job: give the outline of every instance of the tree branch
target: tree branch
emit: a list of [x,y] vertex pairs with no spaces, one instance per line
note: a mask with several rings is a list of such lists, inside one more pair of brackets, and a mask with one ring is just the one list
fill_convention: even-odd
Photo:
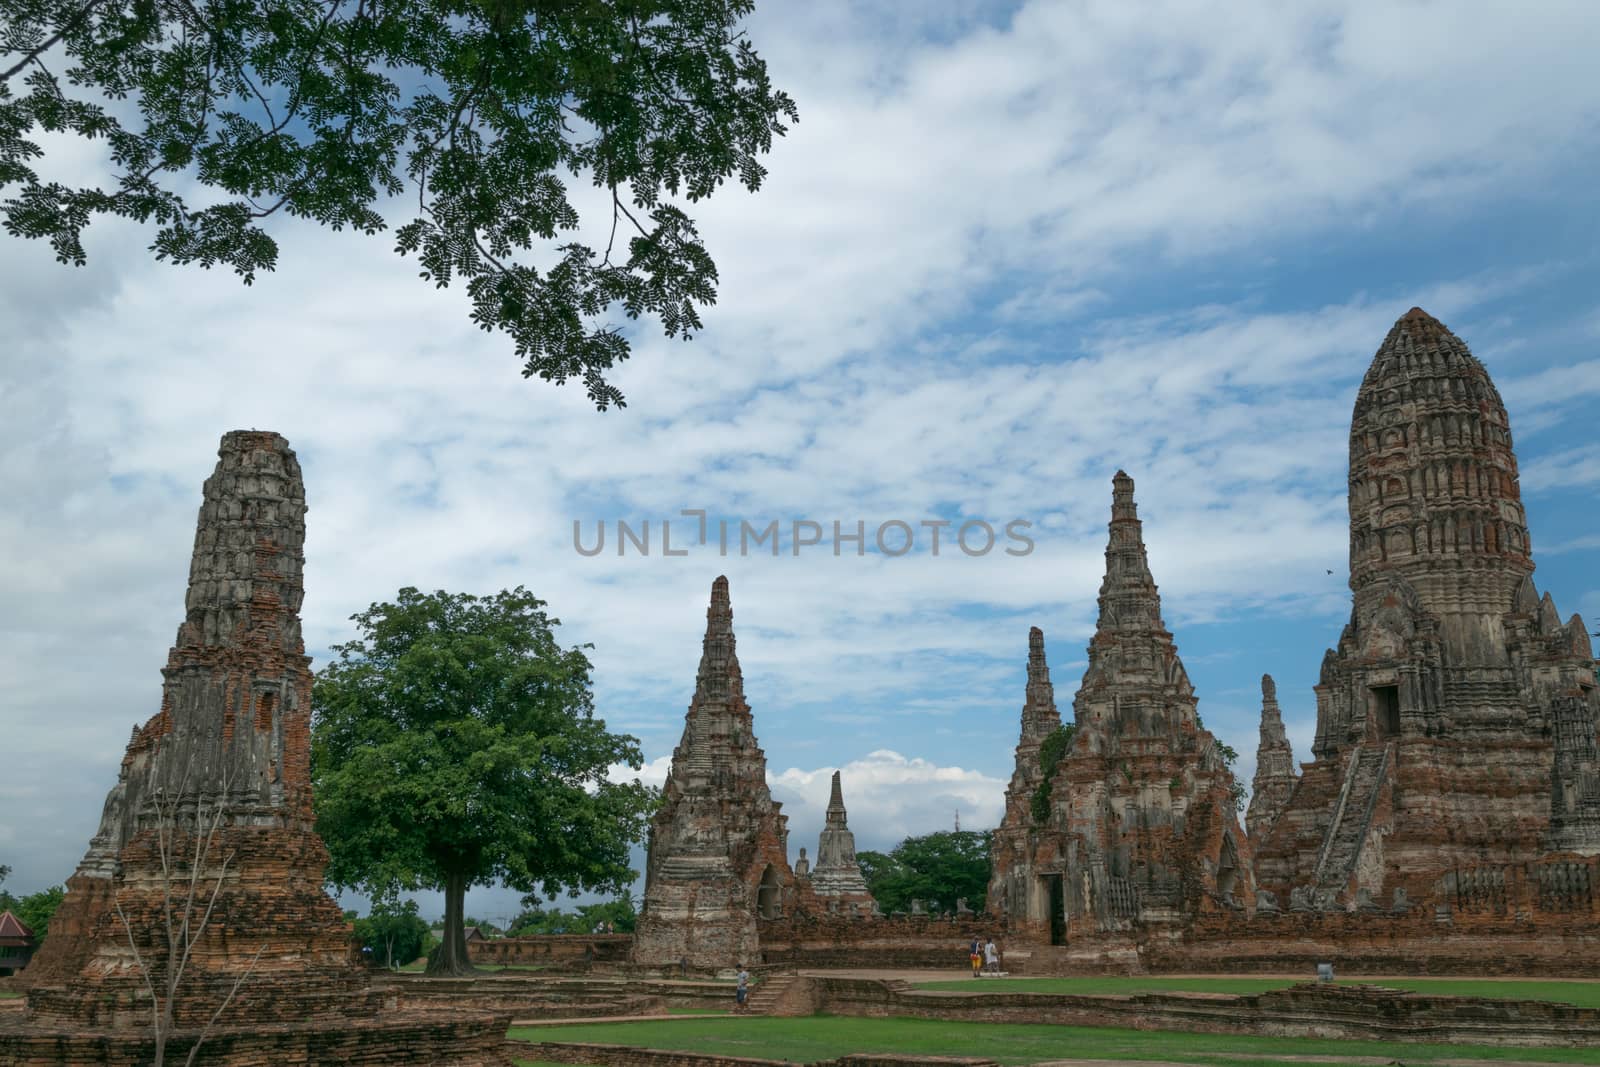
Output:
[[233,999],[241,986],[252,973],[257,962],[267,946],[264,941],[251,959],[245,970],[237,977],[225,999],[213,1013],[192,1046],[185,1062],[185,1067],[192,1067],[202,1044]]
[[36,62],[43,54],[80,26],[104,0],[89,0],[86,4],[76,12],[53,34],[43,42],[25,52],[22,58],[10,67],[0,73],[0,83],[6,82],[29,65]]

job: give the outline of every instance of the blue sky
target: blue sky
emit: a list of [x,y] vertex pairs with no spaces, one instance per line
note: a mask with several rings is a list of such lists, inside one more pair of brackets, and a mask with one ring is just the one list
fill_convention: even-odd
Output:
[[[1029,625],[1044,628],[1060,708],[1069,713],[1093,619],[1114,470],[1134,475],[1156,582],[1207,723],[1253,768],[1261,672],[1274,673],[1297,757],[1308,757],[1316,669],[1347,615],[1346,434],[1357,382],[1393,320],[1417,304],[1444,320],[1488,366],[1510,409],[1538,571],[1562,611],[1599,620],[1600,215],[1591,185],[1600,164],[1600,85],[1590,71],[1597,20],[1590,3],[1324,3],[1282,14],[1241,5],[1011,4],[977,13],[951,3],[764,5],[750,33],[802,110],[759,195],[728,190],[695,210],[724,281],[704,332],[688,345],[637,330],[635,358],[618,375],[630,407],[596,415],[580,391],[524,382],[508,344],[471,328],[463,293],[431,290],[379,239],[283,224],[280,269],[247,290],[229,276],[151,264],[137,227],[96,225],[87,269],[57,267],[45,248],[0,238],[0,314],[9,342],[0,361],[0,605],[0,709],[8,767],[0,783],[0,853],[20,891],[63,881],[91,836],[130,727],[157,709],[161,665],[179,621],[199,490],[228,428],[278,429],[301,455],[309,497],[305,634],[319,665],[354,612],[406,585],[486,592],[521,583],[550,601],[573,641],[593,641],[597,700],[608,720],[638,735],[659,781],[691,694],[710,580],[728,573],[749,699],[796,848],[814,848],[831,771],[840,767],[860,848],[885,848],[906,834],[996,821],[1017,733]],[[572,550],[571,523],[672,518],[687,507],[746,521],[1030,520],[1033,554],[772,557],[584,558]],[[56,164],[80,179],[105,163],[75,145]],[[490,917],[511,910],[516,894],[478,892],[471,905]]]

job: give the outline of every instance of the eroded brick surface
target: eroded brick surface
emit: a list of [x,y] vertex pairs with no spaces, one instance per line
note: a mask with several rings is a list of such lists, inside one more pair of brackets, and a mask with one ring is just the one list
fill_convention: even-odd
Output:
[[[1460,339],[1419,308],[1400,318],[1378,350],[1357,394],[1350,435],[1351,619],[1321,667],[1312,763],[1258,850],[1258,878],[1285,906],[1324,911],[1451,903],[1450,884],[1503,880],[1503,871],[1565,854],[1600,854],[1600,776],[1594,740],[1600,709],[1587,630],[1577,615],[1563,622],[1548,594],[1538,594],[1507,412],[1488,373]],[[1588,887],[1573,884],[1563,892],[1587,910]]]
[[1236,818],[1233,775],[1215,738],[1200,723],[1195,695],[1161,615],[1160,599],[1148,563],[1131,478],[1119,470],[1113,482],[1113,503],[1097,627],[1088,651],[1088,666],[1074,702],[1076,733],[1052,780],[1048,809],[1040,819],[1032,809],[1040,742],[1057,723],[1039,631],[1030,634],[1029,690],[1005,816],[996,837],[988,909],[1007,918],[1014,939],[1073,944],[1091,960],[1112,958],[1152,927],[1174,930],[1203,910],[1247,910],[1254,905],[1249,843]]
[[647,966],[716,969],[759,961],[757,914],[775,918],[793,911],[809,888],[798,885],[787,858],[787,820],[767,787],[765,756],[756,738],[736,652],[728,580],[718,576],[713,585],[695,691],[664,789],[664,802],[650,829],[644,898],[633,947],[633,961]]
[[[167,918],[181,925],[191,871],[198,888],[190,918],[196,926],[208,905],[212,914],[190,949],[173,1007],[179,1031],[197,1032],[225,1002],[216,1037],[207,1040],[206,1062],[219,1064],[418,1063],[500,1064],[503,1020],[481,1013],[448,1019],[421,1012],[394,1019],[353,958],[349,929],[338,906],[322,889],[327,852],[313,829],[309,733],[311,676],[299,628],[306,504],[299,464],[284,438],[269,432],[235,431],[222,438],[217,469],[204,485],[183,621],[165,667],[161,709],[135,730],[101,820],[33,969],[25,1022],[0,1034],[0,1064],[138,1062],[151,1020],[141,959],[161,990],[170,965]],[[203,846],[219,806],[224,816],[209,845]]]

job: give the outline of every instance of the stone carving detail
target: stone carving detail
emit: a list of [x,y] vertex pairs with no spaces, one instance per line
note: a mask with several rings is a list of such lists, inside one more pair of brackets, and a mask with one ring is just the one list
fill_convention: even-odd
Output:
[[[1214,737],[1200,724],[1194,692],[1161,616],[1160,598],[1149,568],[1130,476],[1119,471],[1113,481],[1113,501],[1098,624],[1088,651],[1088,665],[1074,702],[1075,736],[1051,783],[1049,819],[1037,826],[1022,798],[1032,798],[1038,743],[1059,721],[1044,686],[1042,635],[1031,635],[1028,703],[1006,815],[996,836],[989,911],[994,914],[1005,900],[1013,924],[1054,940],[1132,931],[1134,925],[1180,923],[1202,910],[1225,911],[1235,899],[1255,905],[1250,844],[1235,814],[1235,780]],[[1007,894],[996,893],[997,886],[1017,887]]]
[[767,788],[765,756],[757,741],[736,653],[728,579],[719,576],[713,584],[700,666],[682,737],[674,752],[661,807],[650,827],[643,908],[635,931],[634,962],[649,965],[714,969],[759,961],[757,918],[778,918],[795,906],[797,882],[786,856],[787,820]]
[[1270,674],[1262,676],[1262,706],[1256,767],[1246,821],[1249,837],[1254,845],[1262,839],[1285,807],[1298,780],[1291,746],[1286,733],[1277,699],[1275,684]]
[[811,876],[811,885],[818,898],[830,901],[851,902],[875,911],[876,905],[869,891],[857,861],[853,835],[847,826],[847,814],[842,797],[841,774],[837,770],[832,774],[830,799],[819,841],[816,866]]
[[1600,855],[1600,768],[1593,739],[1600,709],[1588,636],[1580,617],[1562,622],[1549,595],[1538,594],[1507,413],[1489,374],[1458,337],[1418,308],[1398,320],[1376,353],[1357,394],[1350,433],[1350,621],[1322,664],[1313,755],[1283,812],[1256,843],[1257,880],[1278,893],[1305,884],[1352,902],[1363,888],[1374,897],[1404,889],[1409,900],[1425,900],[1449,871],[1533,863],[1550,849]]
[[[103,816],[29,976],[34,984],[26,1027],[0,1034],[0,1062],[48,1063],[61,1033],[106,1035],[80,1045],[132,1052],[148,1036],[149,1002],[130,952],[128,926],[141,956],[158,974],[168,965],[159,831],[176,841],[171,854],[188,855],[201,811],[208,827],[219,803],[224,814],[197,880],[206,887],[220,884],[211,919],[190,954],[173,1011],[179,1031],[197,1032],[223,1004],[231,986],[247,974],[218,1022],[231,1036],[201,1053],[205,1062],[260,1064],[274,1047],[282,1063],[299,1062],[276,1028],[289,1023],[307,1044],[324,1044],[335,1057],[366,1063],[377,1048],[397,1063],[502,1064],[503,1019],[471,1014],[432,1033],[438,1019],[426,1012],[388,1015],[352,957],[349,928],[338,905],[322,889],[327,852],[314,831],[309,763],[311,675],[299,628],[306,506],[299,464],[284,438],[270,432],[234,431],[222,437],[217,467],[203,488],[183,621],[165,667],[160,711],[133,733]],[[114,898],[129,920],[126,928],[111,906]]]
[[799,850],[799,856],[793,867],[795,876],[800,879],[809,879],[811,867],[807,855],[806,848],[802,847]]

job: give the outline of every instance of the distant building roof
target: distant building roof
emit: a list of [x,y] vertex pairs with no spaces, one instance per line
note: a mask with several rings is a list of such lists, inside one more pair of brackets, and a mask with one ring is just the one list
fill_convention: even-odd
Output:
[[0,912],[0,946],[31,946],[35,941],[35,936],[32,930],[18,919],[10,910]]

